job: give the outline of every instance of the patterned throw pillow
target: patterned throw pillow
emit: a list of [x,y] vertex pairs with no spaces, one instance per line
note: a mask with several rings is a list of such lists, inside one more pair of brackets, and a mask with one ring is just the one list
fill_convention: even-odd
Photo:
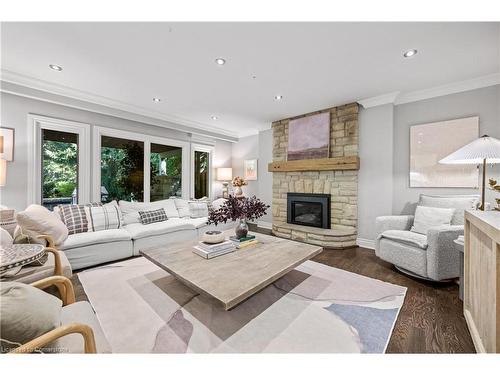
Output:
[[168,219],[165,211],[163,207],[159,209],[150,211],[139,211],[140,220],[142,224],[150,224],[152,223],[165,221]]
[[86,207],[86,212],[88,216],[89,220],[89,231],[98,231],[112,229],[119,229],[121,226],[120,213],[116,205],[106,204],[107,205],[96,206],[92,206]]
[[68,235],[87,232],[89,231],[89,219],[86,210],[87,207],[95,207],[102,206],[102,203],[90,203],[92,204],[80,205],[75,204],[59,205],[58,210],[61,219],[68,229]]

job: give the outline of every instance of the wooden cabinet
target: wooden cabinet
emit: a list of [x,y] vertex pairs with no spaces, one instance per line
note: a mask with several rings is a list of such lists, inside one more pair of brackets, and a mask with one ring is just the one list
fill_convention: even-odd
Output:
[[464,313],[477,353],[500,353],[500,211],[465,211],[464,290]]

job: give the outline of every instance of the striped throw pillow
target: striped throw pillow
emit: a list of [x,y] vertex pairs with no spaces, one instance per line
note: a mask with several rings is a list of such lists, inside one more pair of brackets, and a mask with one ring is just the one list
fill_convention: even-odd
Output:
[[120,213],[117,206],[113,204],[105,204],[107,205],[95,206],[90,206],[86,208],[86,212],[88,216],[89,220],[89,231],[97,231],[113,229],[119,229],[121,225]]
[[141,211],[137,212],[139,213],[140,220],[143,225],[152,223],[165,221],[168,219],[165,211],[164,208],[160,208],[160,209],[148,211]]

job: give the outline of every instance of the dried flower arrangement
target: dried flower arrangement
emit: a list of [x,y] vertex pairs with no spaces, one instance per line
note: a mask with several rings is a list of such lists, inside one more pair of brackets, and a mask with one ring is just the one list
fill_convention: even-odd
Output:
[[240,187],[248,185],[248,182],[243,178],[239,176],[237,176],[233,178],[232,182],[232,186],[235,187]]
[[233,221],[240,219],[249,220],[255,220],[265,215],[267,210],[270,206],[266,204],[254,196],[250,198],[238,198],[231,195],[223,205],[218,209],[214,210],[210,210],[208,218],[208,224],[213,224],[226,223],[228,220]]
[[[500,193],[500,184],[497,183],[497,180],[491,179],[489,179],[489,185],[491,189],[495,191]],[[495,209],[500,211],[500,198],[495,198],[496,204],[497,202],[497,206]]]

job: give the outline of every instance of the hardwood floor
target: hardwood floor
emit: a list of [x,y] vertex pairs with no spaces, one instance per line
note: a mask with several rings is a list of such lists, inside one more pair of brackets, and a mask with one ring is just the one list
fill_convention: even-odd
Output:
[[[423,281],[409,277],[399,272],[390,264],[377,258],[373,250],[358,247],[344,250],[325,250],[317,256],[313,260],[327,265],[388,282],[404,286],[408,288],[405,300],[396,323],[386,353],[475,353],[475,349],[462,312],[463,306],[458,296],[458,286],[453,283],[440,284]],[[76,274],[72,278],[75,288],[76,300],[86,300],[87,298]],[[268,234],[265,230],[257,230],[261,232]]]
[[458,286],[454,283],[441,284],[428,282],[409,277],[396,270],[394,266],[376,257],[373,250],[358,247],[344,250],[325,250],[312,260],[352,272],[388,282],[404,286],[408,288],[406,296],[387,349],[387,353],[475,353],[475,349],[462,312],[463,306],[462,302],[458,297]]

